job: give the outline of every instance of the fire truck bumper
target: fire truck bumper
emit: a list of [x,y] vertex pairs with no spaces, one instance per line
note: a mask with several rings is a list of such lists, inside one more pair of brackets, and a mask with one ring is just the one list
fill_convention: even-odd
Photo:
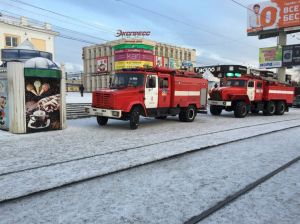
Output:
[[115,118],[121,118],[122,114],[122,111],[120,110],[115,110],[105,109],[89,107],[85,107],[85,112],[92,116],[99,116]]
[[222,106],[229,107],[233,104],[232,103],[231,101],[222,101],[208,100],[208,104],[211,105]]

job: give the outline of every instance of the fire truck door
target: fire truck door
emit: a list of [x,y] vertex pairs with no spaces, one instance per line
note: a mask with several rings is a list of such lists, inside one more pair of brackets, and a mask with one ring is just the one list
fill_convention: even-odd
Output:
[[148,75],[147,77],[145,91],[145,106],[147,109],[150,108],[157,108],[158,106],[158,79],[157,75]]
[[255,101],[261,101],[263,97],[263,92],[262,81],[258,81],[256,82],[255,97]]
[[169,79],[168,75],[161,75],[159,79],[159,86],[158,107],[161,108],[166,108],[170,107],[170,82],[169,84],[170,79]]
[[254,101],[255,97],[255,86],[254,81],[250,80],[247,85],[247,94],[249,98],[250,101]]

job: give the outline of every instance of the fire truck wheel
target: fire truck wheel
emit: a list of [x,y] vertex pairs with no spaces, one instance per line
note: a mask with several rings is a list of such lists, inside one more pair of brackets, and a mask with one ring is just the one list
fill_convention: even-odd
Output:
[[130,116],[130,128],[133,130],[137,129],[139,125],[140,111],[138,107],[134,107],[131,111]]
[[234,114],[234,116],[237,118],[243,118],[247,115],[248,111],[247,110],[247,106],[245,102],[241,101],[239,103],[238,101],[235,107]]
[[283,115],[284,114],[286,105],[285,104],[283,101],[280,101],[276,103],[275,110],[275,114],[278,115]]
[[222,107],[221,106],[211,105],[210,106],[210,113],[213,115],[217,116],[221,114],[222,112]]
[[273,101],[270,101],[265,104],[264,115],[271,116],[275,114],[275,109],[276,111],[275,104]]
[[100,127],[101,126],[105,126],[106,125],[108,121],[108,117],[98,116],[97,117],[97,121]]
[[179,115],[179,119],[180,121],[189,122],[193,122],[196,116],[197,115],[196,110],[194,106],[190,105],[189,107],[182,109]]

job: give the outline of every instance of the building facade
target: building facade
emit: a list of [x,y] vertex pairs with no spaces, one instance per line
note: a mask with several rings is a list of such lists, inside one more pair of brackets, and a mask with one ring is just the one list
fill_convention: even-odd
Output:
[[82,54],[84,69],[83,83],[87,92],[93,91],[97,89],[107,87],[109,83],[109,74],[113,74],[117,70],[124,68],[130,68],[148,66],[152,66],[165,67],[177,69],[183,67],[193,67],[196,63],[196,50],[172,45],[144,39],[119,39],[119,40],[108,42],[104,44],[95,45],[84,47]]
[[[52,53],[54,59],[55,52],[54,45],[54,38],[59,34],[51,29],[51,25],[47,23],[42,24],[33,22],[24,17],[18,18],[6,15],[0,14],[0,49],[16,47],[25,40],[29,40],[34,46],[37,50]],[[1,61],[1,54],[0,59]]]

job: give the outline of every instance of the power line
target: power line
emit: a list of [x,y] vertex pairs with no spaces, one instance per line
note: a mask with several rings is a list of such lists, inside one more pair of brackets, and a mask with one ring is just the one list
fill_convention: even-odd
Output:
[[191,27],[200,31],[200,32],[207,33],[211,35],[217,36],[223,38],[236,42],[240,44],[247,45],[251,47],[257,48],[258,47],[247,44],[244,43],[239,40],[231,38],[225,35],[218,33],[205,29],[202,28],[204,27],[200,27],[186,22],[170,16],[162,14],[156,11],[154,11],[132,3],[124,0],[116,0],[114,1],[120,2],[124,4],[128,5],[132,7],[146,11],[153,14],[157,15],[161,17],[167,18],[169,20],[175,21],[175,22],[183,24],[189,27]]
[[22,0],[10,0],[10,1],[25,5],[30,7],[34,8],[50,13],[54,14],[61,17],[66,18],[70,20],[80,22],[78,23],[84,24],[92,28],[98,27],[99,28],[96,28],[102,32],[116,33],[114,31],[105,29],[101,27],[97,24],[88,23],[88,22],[81,20],[75,17],[70,16],[56,12],[55,11],[43,8],[29,3],[21,1]]
[[[50,18],[55,20],[69,25],[70,24],[77,26],[80,24],[76,23],[75,23],[71,21],[68,21],[68,22],[57,18],[52,16],[46,15],[33,11],[23,8],[19,6],[14,5],[6,2],[3,2],[3,0],[2,1],[1,3],[0,1],[0,5],[1,4],[7,5],[23,11],[26,11],[37,15],[41,15],[39,16]],[[91,27],[83,24],[79,25],[86,28],[93,28],[95,30],[100,31],[95,27]],[[102,39],[100,38],[99,38],[97,39]]]
[[[81,38],[73,37],[66,35],[64,35],[59,33],[58,32],[57,37],[59,37],[67,39],[81,42],[95,45],[98,44],[98,43],[87,40]],[[3,12],[14,15],[21,17],[21,15],[4,10],[0,10],[2,12]],[[40,31],[40,32],[45,33],[50,33],[48,32],[41,30]],[[15,18],[5,14],[2,14],[8,17]],[[29,19],[33,21],[37,21],[38,20],[36,20],[29,18]],[[38,22],[42,23],[43,22],[39,21]],[[54,30],[53,32],[55,32]],[[76,32],[75,30],[74,32]]]

